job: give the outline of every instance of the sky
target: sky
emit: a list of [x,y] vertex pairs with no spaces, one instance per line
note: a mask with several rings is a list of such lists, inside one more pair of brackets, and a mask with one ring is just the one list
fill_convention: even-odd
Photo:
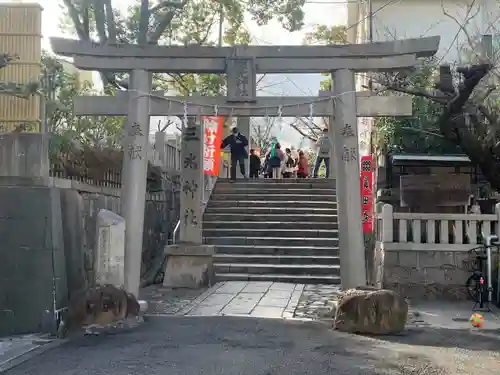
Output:
[[[262,45],[301,45],[305,34],[313,28],[315,24],[336,25],[346,23],[347,19],[346,3],[341,0],[309,0],[304,8],[305,12],[305,26],[301,31],[292,33],[285,30],[276,22],[272,22],[268,25],[260,27],[248,18],[245,23],[254,39],[251,44]],[[268,96],[278,95],[289,96],[298,96],[317,95],[322,77],[316,74],[293,74],[289,75],[270,75],[265,77],[261,84],[267,87],[257,95]],[[72,37],[62,33],[55,21],[60,18],[62,0],[48,0],[28,1],[10,0],[10,2],[38,2],[44,9],[42,18],[43,48],[50,49],[49,39],[51,36]],[[285,124],[292,119],[283,119],[284,125],[278,136],[284,144],[292,144],[296,146],[301,142],[301,136]],[[136,1],[132,0],[113,0],[113,5],[124,10]],[[156,124],[158,120],[152,118],[152,123]]]

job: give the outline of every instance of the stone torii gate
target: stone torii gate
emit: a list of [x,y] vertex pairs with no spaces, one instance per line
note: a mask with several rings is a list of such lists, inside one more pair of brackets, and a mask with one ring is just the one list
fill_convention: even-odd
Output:
[[[75,100],[75,110],[77,115],[127,115],[123,176],[122,209],[127,225],[125,257],[126,289],[137,295],[139,282],[147,160],[143,153],[148,145],[149,116],[181,116],[187,125],[183,132],[182,150],[181,241],[187,244],[186,249],[203,248],[201,235],[202,165],[202,128],[193,121],[188,121],[188,117],[214,115],[242,117],[261,116],[305,117],[333,116],[335,125],[330,127],[330,136],[335,139],[341,266],[341,281],[344,288],[366,285],[364,247],[361,226],[361,205],[360,198],[357,117],[411,115],[411,98],[370,96],[355,92],[354,72],[390,71],[403,69],[416,65],[418,57],[433,56],[438,49],[439,37],[370,44],[314,47],[306,46],[167,47],[161,46],[109,45],[102,46],[90,43],[57,38],[51,38],[54,53],[74,57],[74,64],[78,69],[121,72],[132,72],[131,86],[128,92],[118,93],[116,97],[83,97]],[[332,71],[334,89],[332,97],[256,97],[256,75],[266,73],[319,73]],[[228,98],[166,97],[151,92],[151,72],[180,73],[226,73],[228,77]]]

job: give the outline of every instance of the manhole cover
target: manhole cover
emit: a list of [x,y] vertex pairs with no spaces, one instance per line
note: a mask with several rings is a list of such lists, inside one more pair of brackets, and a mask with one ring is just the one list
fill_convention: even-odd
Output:
[[462,318],[459,317],[451,319],[456,322],[469,322],[469,319],[467,318]]

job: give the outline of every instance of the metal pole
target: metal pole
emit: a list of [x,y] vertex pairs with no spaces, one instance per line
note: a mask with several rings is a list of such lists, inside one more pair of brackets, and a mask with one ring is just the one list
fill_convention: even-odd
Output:
[[38,94],[40,101],[39,106],[40,104],[40,110],[39,108],[40,116],[40,129],[39,129],[41,134],[47,134],[48,131],[47,126],[47,112],[46,114],[47,101],[45,96],[45,92],[42,92]]
[[334,106],[334,125],[329,127],[330,136],[334,141],[336,172],[336,185],[339,198],[338,202],[341,282],[343,289],[365,286],[367,282],[366,273],[365,252],[361,221],[360,174],[358,137],[356,110],[356,98],[354,72],[344,69],[332,72],[333,87],[335,99]]
[[486,272],[487,282],[488,299],[488,303],[492,303],[492,294],[493,290],[492,283],[492,266],[491,247],[492,243],[498,241],[498,236],[494,235],[490,235],[486,237],[486,241],[487,263],[487,268]]
[[149,145],[149,93],[151,89],[151,74],[144,70],[134,70],[131,74],[131,89],[129,93],[129,115],[125,127],[121,204],[122,214],[126,221],[125,240],[125,289],[138,297],[140,278],[143,238],[143,232],[148,161],[147,153]]
[[500,308],[500,248],[497,248],[497,287],[496,300],[497,306],[499,306]]

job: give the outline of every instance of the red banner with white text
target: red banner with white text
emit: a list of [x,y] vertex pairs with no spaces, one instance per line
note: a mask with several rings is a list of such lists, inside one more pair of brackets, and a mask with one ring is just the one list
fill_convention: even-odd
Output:
[[220,148],[222,140],[222,135],[223,121],[222,117],[206,116],[202,116],[201,119],[203,121],[204,129],[203,161],[204,174],[215,176],[219,176],[220,156],[221,152]]
[[372,193],[373,181],[373,160],[372,156],[361,156],[360,176],[361,199],[362,217],[362,225],[363,233],[368,233],[372,232],[373,228],[373,197]]

